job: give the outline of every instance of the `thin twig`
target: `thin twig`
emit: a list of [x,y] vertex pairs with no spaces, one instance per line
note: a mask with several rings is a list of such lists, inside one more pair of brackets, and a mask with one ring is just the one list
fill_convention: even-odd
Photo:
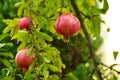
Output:
[[[38,53],[38,50],[34,36],[32,29],[32,20],[29,24],[30,26],[29,30],[32,36],[32,41],[33,39],[34,46]],[[31,9],[30,4],[30,0],[28,0],[28,15],[31,19]]]
[[75,2],[75,0],[71,0],[71,3],[76,13],[76,15],[81,22],[81,28],[82,28],[86,38],[89,50],[90,54],[91,57],[94,63],[94,67],[99,79],[99,80],[103,80],[101,73],[98,69],[98,65],[99,65],[95,58],[94,52],[90,39],[90,37],[85,28],[84,21],[81,16],[80,13],[81,13],[78,8]]
[[106,67],[109,68],[109,69],[114,71],[118,73],[119,75],[120,73],[120,71],[117,70],[113,68],[114,66],[119,65],[120,65],[120,64],[112,64],[111,66],[105,65],[107,64],[100,63],[101,65]]
[[64,0],[61,1],[61,6],[59,15],[63,14],[62,13],[62,9],[64,1]]

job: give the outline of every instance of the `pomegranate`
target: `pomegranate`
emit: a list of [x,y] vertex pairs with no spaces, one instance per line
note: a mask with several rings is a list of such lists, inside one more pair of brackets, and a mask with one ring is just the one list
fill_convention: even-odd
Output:
[[26,72],[28,69],[30,65],[34,60],[33,53],[34,55],[34,51],[33,51],[31,56],[27,56],[27,54],[29,50],[27,47],[26,49],[20,50],[17,54],[15,58],[16,64],[24,71],[22,72]]
[[24,28],[28,30],[30,28],[30,24],[32,20],[30,19],[32,18],[26,17],[22,18],[21,18],[19,22],[19,28],[20,30],[24,29]]
[[64,36],[65,39],[68,39],[69,37],[74,35],[78,33],[80,28],[80,23],[78,19],[74,16],[70,14],[64,14],[60,15],[60,17],[56,20],[55,24],[55,28],[57,32],[58,33]]

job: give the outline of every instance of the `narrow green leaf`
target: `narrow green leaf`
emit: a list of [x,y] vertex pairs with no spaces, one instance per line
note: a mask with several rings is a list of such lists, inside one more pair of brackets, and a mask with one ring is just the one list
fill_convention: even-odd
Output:
[[51,60],[48,54],[48,57],[42,56],[42,57],[44,60],[44,62],[49,63],[51,62]]
[[3,31],[3,33],[6,33],[10,31],[13,32],[9,34],[14,34],[16,29],[19,27],[17,27],[19,19],[20,18],[14,18],[13,20],[9,19],[5,19],[2,21],[8,25]]
[[0,43],[0,48],[1,48],[5,46],[13,46],[13,44],[11,43]]
[[84,35],[83,29],[79,29],[81,30],[79,31],[83,38],[85,38],[85,33]]
[[14,55],[12,53],[8,52],[0,52],[0,56],[8,57],[13,58],[14,58]]
[[92,18],[91,21],[92,23],[91,28],[91,32],[93,37],[98,37],[100,34],[100,18],[96,16],[97,17]]
[[47,79],[49,75],[48,68],[47,67],[49,66],[45,65],[44,64],[43,70],[44,80],[48,80]]
[[1,41],[10,35],[8,33],[4,33],[0,35],[0,41]]
[[16,39],[17,39],[17,42],[22,41],[22,42],[26,40],[28,37],[27,31],[25,30],[19,30],[11,39],[11,40]]
[[7,67],[10,67],[11,65],[9,61],[5,59],[1,59],[0,57],[1,62]]
[[49,22],[47,24],[47,28],[51,33],[55,34],[56,30],[55,32],[54,23],[54,21],[53,20],[49,20]]
[[25,41],[21,43],[17,49],[17,51],[18,51],[26,47],[26,43],[27,45],[26,41]]
[[63,13],[70,13],[70,11],[66,8],[63,7],[61,10],[61,8],[58,8],[57,12],[61,12],[62,9],[62,14]]
[[6,44],[0,43],[0,48],[4,47],[5,45]]
[[20,1],[22,2],[20,7],[19,7],[17,15],[20,16],[23,14],[24,7],[26,6],[25,1],[24,0]]
[[51,75],[50,78],[50,80],[59,80],[59,77],[56,75]]
[[31,72],[35,66],[35,62],[31,62],[33,63],[29,66],[29,72]]
[[29,50],[27,54],[27,56],[31,56],[33,49],[33,45],[30,49],[29,47]]
[[6,33],[10,31],[13,27],[8,25],[3,31],[3,33]]
[[70,72],[66,75],[69,76],[71,78],[73,79],[71,80],[80,80],[71,72]]
[[90,28],[92,25],[90,20],[89,19],[85,19],[84,22],[87,33],[90,34],[91,33],[91,29]]
[[7,25],[11,23],[13,21],[10,19],[3,19],[3,22],[7,24]]
[[114,60],[116,60],[117,57],[119,52],[117,51],[113,51]]
[[62,71],[60,70],[59,69],[59,68],[51,64],[47,64],[48,68],[55,72],[55,71],[60,72]]
[[13,6],[18,7],[23,3],[20,2],[16,2],[18,3],[14,3],[16,4]]
[[12,76],[8,76],[6,77],[5,77],[1,80],[14,80],[14,77]]
[[105,14],[109,8],[109,6],[107,0],[104,0],[103,9],[102,8],[102,13]]
[[39,38],[42,38],[48,41],[52,41],[54,39],[52,37],[47,34],[42,32],[38,32],[37,34]]

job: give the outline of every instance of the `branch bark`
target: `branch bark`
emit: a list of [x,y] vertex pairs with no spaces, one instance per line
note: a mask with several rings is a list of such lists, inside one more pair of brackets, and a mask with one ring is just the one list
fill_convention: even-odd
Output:
[[94,51],[91,43],[90,36],[87,32],[85,28],[84,21],[80,14],[81,13],[78,8],[75,2],[75,0],[70,0],[73,7],[76,13],[76,15],[80,21],[81,23],[81,28],[82,28],[85,35],[85,37],[87,41],[88,46],[90,54],[90,56],[92,59],[94,63],[94,68],[96,72],[99,79],[99,80],[103,80],[102,75],[98,68],[99,63],[96,61]]

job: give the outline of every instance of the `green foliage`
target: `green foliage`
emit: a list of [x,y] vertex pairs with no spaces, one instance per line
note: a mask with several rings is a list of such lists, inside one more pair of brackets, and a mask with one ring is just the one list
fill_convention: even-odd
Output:
[[[90,57],[90,55],[87,47],[87,43],[85,39],[85,35],[82,29],[80,31],[78,35],[70,38],[70,42],[66,43],[62,41],[62,36],[56,33],[54,26],[55,20],[59,17],[60,13],[69,13],[75,15],[75,12],[72,5],[71,4],[70,0],[39,0],[4,0],[5,1],[0,1],[0,10],[2,10],[0,14],[0,18],[4,19],[0,22],[3,25],[7,24],[4,28],[2,35],[0,35],[0,60],[4,65],[5,67],[1,69],[0,75],[0,80],[53,80],[88,80],[90,79],[90,75],[93,69],[93,65],[94,65]],[[108,6],[107,0],[100,0],[98,1],[103,2],[103,8],[99,8],[98,4],[100,3],[96,0],[76,0],[76,3],[81,13],[80,14],[82,17],[84,21],[85,29],[86,27],[87,32],[91,37],[92,44],[94,44],[93,47],[96,51],[99,47],[102,42],[102,40],[100,36],[100,27],[101,22],[103,22],[100,16],[100,14],[105,14],[109,7]],[[30,48],[30,49],[27,55],[30,56],[33,50],[35,49],[35,60],[30,66],[27,72],[23,73],[21,70],[16,64],[14,59],[17,52],[18,51],[25,48]],[[24,30],[19,30],[18,27],[20,18],[24,17],[28,16],[32,18],[32,21],[33,25],[32,25],[30,30],[22,29]],[[6,19],[7,12],[9,12],[9,19]],[[9,37],[10,37],[8,41],[4,40]],[[93,38],[97,38],[94,41]],[[13,7],[14,5],[15,9]]]

